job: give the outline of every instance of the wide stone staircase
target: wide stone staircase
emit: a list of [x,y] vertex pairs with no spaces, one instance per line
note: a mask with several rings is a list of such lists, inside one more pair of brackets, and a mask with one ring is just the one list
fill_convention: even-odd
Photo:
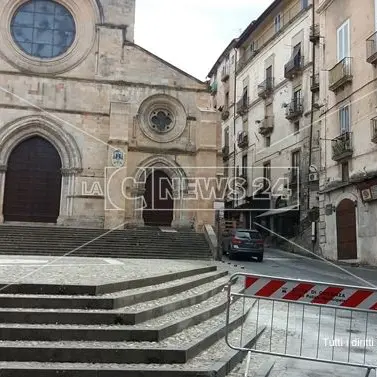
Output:
[[[229,272],[212,265],[202,267],[192,267],[181,271],[94,286],[80,285],[26,284],[0,285],[0,377],[48,377],[52,376],[85,377],[206,377],[225,376],[244,359],[245,353],[229,348],[225,340],[227,296],[226,287],[229,282]],[[229,341],[249,348],[255,343],[263,331],[250,320],[251,307],[247,308],[241,300],[232,301],[229,311]],[[234,280],[231,285],[233,291],[243,292],[244,281]]]
[[172,259],[197,259],[208,260],[212,258],[211,252],[204,235],[191,230],[183,230],[177,231],[155,227],[150,227],[110,231],[101,229],[91,229],[73,228],[26,226],[0,225],[0,254],[29,255],[61,255],[85,257],[147,258]]

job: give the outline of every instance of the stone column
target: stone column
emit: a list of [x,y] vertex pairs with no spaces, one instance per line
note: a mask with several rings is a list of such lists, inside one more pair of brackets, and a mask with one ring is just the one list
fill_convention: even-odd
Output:
[[[106,166],[107,168],[107,180],[105,183],[105,196],[106,194],[105,202],[109,204],[105,209],[105,221],[104,228],[109,229],[117,228],[121,229],[122,225],[126,223],[126,198],[122,190],[124,190],[127,178],[128,164],[127,165],[128,153],[128,141],[129,129],[131,132],[133,125],[133,119],[132,115],[131,104],[123,102],[119,102],[113,101],[110,107],[110,133],[108,143],[108,158]],[[117,150],[123,151],[124,161],[114,166],[113,161],[113,152]]]
[[0,224],[4,222],[3,210],[4,202],[4,194],[5,182],[7,166],[5,165],[0,165]]

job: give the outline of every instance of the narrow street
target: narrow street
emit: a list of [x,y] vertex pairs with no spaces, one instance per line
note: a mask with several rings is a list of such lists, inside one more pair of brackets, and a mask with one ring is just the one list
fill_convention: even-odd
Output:
[[[319,355],[324,358],[329,358],[333,349],[339,358],[346,362],[348,351],[346,347],[330,346],[326,336],[332,337],[334,324],[334,309],[322,309],[321,329],[318,328],[318,308],[305,306],[305,323],[301,328],[302,320],[302,305],[291,305],[291,314],[287,315],[286,304],[276,303],[275,307],[273,328],[271,332],[271,302],[260,299],[258,320],[254,312],[251,322],[257,320],[267,327],[266,334],[256,349],[268,352],[272,342],[272,350],[283,352],[284,344],[288,340],[289,345],[288,352],[294,353],[293,348],[297,348],[300,343],[298,336],[300,332],[304,333],[303,352],[307,356],[315,354],[317,341],[319,341]],[[282,277],[321,282],[360,286],[368,286],[356,277],[359,277],[377,286],[377,270],[372,268],[366,268],[330,265],[330,263],[284,252],[276,249],[266,249],[263,263],[258,263],[254,261],[229,260],[224,258],[225,263],[230,263],[237,266],[240,271],[276,277]],[[365,377],[367,369],[285,358],[252,353],[249,376],[261,377],[267,375],[268,366],[274,364],[269,376],[274,377]],[[350,323],[350,312],[343,311],[338,312],[336,339],[349,339],[352,332],[352,339],[365,338],[365,313],[353,313],[352,324],[352,331],[348,330]],[[376,315],[369,315],[369,326],[373,329],[368,331],[368,338],[374,339],[367,351],[367,358],[376,359],[377,334],[375,330],[377,321]],[[362,360],[361,348],[353,347],[351,360]],[[245,376],[246,362],[239,370],[234,372],[234,376]],[[259,371],[251,366],[263,364]],[[293,318],[289,320],[289,332],[288,328],[287,319],[289,315]],[[373,371],[370,376],[375,376]]]

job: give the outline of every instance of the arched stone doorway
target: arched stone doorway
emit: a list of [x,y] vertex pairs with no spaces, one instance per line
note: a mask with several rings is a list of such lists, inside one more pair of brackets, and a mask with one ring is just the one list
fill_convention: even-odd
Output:
[[34,136],[23,141],[16,146],[12,151],[8,160],[8,164],[5,178],[4,197],[3,213],[5,221],[37,222],[56,223],[60,210],[61,184],[62,178],[61,173],[62,163],[59,154],[55,148],[50,142],[43,138],[38,136]]
[[356,220],[356,212],[355,205],[353,201],[349,199],[343,199],[339,204],[336,210],[337,241],[337,248],[338,260],[344,260],[357,259],[357,243]]
[[174,204],[172,182],[169,176],[161,170],[153,170],[148,176],[146,180],[144,193],[145,207],[143,211],[143,216],[144,224],[150,226],[171,226],[173,220]]

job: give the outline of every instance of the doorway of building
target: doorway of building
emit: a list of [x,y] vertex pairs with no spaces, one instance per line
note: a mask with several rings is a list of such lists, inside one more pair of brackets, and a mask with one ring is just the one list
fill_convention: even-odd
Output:
[[60,157],[54,146],[44,138],[35,136],[23,141],[14,148],[9,157],[5,181],[3,214],[5,221],[35,222],[52,223],[56,223],[60,210],[61,184],[61,169],[62,165]]
[[355,205],[353,201],[349,199],[343,199],[339,204],[336,210],[337,239],[337,246],[338,260],[344,260],[357,259],[357,249],[356,216],[356,212]]
[[144,193],[145,207],[143,213],[144,224],[150,226],[171,226],[173,219],[174,204],[172,184],[171,180],[167,174],[162,171],[154,170],[147,178],[145,186],[145,195]]

